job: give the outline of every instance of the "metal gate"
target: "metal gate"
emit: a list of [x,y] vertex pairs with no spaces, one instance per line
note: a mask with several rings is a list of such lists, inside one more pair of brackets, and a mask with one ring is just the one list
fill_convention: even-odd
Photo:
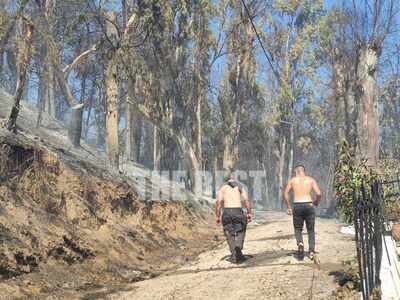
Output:
[[380,285],[380,270],[382,255],[382,239],[383,221],[382,198],[382,185],[376,181],[373,185],[367,186],[363,184],[360,190],[355,190],[353,194],[355,235],[361,288],[363,299],[366,300],[374,293],[374,289],[379,289]]
[[386,203],[390,201],[399,201],[400,197],[400,178],[398,173],[393,180],[380,182],[376,182],[371,185],[362,184],[361,189],[353,190],[354,220],[355,234],[360,281],[361,288],[363,299],[366,300],[374,293],[374,289],[380,289],[380,271],[383,251],[387,251],[386,243],[383,247],[384,240],[382,235],[385,234],[385,224],[388,224],[388,217],[391,217],[384,211],[383,204],[383,200]]

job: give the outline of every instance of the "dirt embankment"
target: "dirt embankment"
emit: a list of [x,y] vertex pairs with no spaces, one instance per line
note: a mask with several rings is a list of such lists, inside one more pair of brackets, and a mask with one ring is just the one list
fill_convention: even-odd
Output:
[[176,202],[140,201],[133,185],[121,176],[110,176],[107,171],[84,161],[69,164],[56,152],[49,150],[37,143],[21,143],[24,138],[11,142],[0,134],[0,288],[1,292],[0,299],[43,297],[50,294],[55,297],[73,299],[99,289],[104,293],[120,289],[128,283],[155,276],[163,270],[170,269],[187,260],[215,244],[215,231],[210,230],[209,224],[211,215],[210,209],[206,207],[194,208],[184,202]]

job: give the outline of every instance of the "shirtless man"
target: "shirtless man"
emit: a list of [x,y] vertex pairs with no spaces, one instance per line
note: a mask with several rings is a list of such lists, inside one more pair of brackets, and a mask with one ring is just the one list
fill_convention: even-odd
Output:
[[[304,245],[302,236],[303,224],[306,223],[307,233],[308,233],[309,251],[309,255],[310,259],[314,259],[315,249],[315,207],[319,204],[321,197],[321,192],[315,180],[311,177],[305,175],[305,167],[301,165],[295,166],[295,176],[288,183],[284,192],[284,199],[287,205],[287,212],[289,215],[293,215],[293,222],[298,249],[298,254],[300,258],[304,258]],[[293,211],[289,199],[289,192],[293,189],[294,195]],[[314,202],[311,194],[314,191],[316,198]]]
[[[217,194],[216,209],[216,221],[218,225],[222,222],[223,228],[231,254],[231,262],[236,263],[240,263],[245,259],[242,253],[246,229],[247,223],[252,221],[252,211],[251,204],[247,192],[243,190],[241,184],[234,179],[232,175],[232,171],[230,171],[225,178],[226,183],[221,187]],[[247,214],[245,217],[242,207],[242,198],[246,209]],[[221,211],[223,207],[223,212],[221,218]]]

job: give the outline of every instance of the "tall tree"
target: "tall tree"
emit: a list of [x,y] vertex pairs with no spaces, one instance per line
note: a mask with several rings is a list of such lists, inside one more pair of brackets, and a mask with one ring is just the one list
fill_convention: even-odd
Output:
[[[228,169],[236,167],[239,159],[239,139],[241,132],[242,120],[246,104],[255,100],[257,87],[255,83],[256,72],[254,42],[254,34],[252,26],[240,1],[231,1],[230,5],[234,16],[230,25],[227,49],[228,56],[227,57],[228,64],[227,69],[226,80],[222,87],[221,93],[218,98],[222,123],[222,144],[223,150],[222,165],[223,169]],[[254,12],[254,7],[250,6],[251,11]]]
[[22,27],[22,40],[19,47],[18,52],[18,75],[16,89],[13,99],[13,106],[5,126],[7,129],[13,132],[16,132],[17,126],[17,119],[20,109],[20,102],[22,98],[27,80],[27,73],[30,62],[31,56],[31,49],[33,37],[33,24],[29,20],[24,17],[21,17]]
[[296,106],[301,100],[305,100],[312,91],[308,85],[311,79],[315,76],[318,66],[318,60],[314,53],[316,34],[323,12],[323,1],[277,1],[273,6],[272,12],[266,20],[268,27],[266,34],[266,48],[269,58],[269,66],[276,82],[271,87],[277,95],[278,103],[278,114],[276,125],[277,138],[275,154],[278,162],[277,175],[279,188],[278,193],[278,199],[281,199],[285,177],[290,177],[292,172],[295,152],[295,132],[298,122],[296,115]]
[[357,151],[360,157],[368,159],[369,166],[377,166],[377,162],[379,154],[379,128],[378,105],[378,94],[377,79],[379,63],[385,40],[392,31],[394,24],[396,10],[396,1],[392,0],[387,1],[379,0],[368,0],[361,3],[353,2],[350,13],[352,20],[352,33],[356,43],[357,58],[356,63],[356,81],[355,92],[357,99],[359,99],[357,123],[358,127],[358,136]]

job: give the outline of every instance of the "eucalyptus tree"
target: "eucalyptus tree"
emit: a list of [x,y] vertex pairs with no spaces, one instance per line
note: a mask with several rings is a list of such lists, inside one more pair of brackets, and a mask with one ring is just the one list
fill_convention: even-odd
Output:
[[369,165],[376,167],[379,155],[379,128],[378,105],[378,97],[379,93],[377,83],[377,77],[379,73],[380,58],[388,36],[392,34],[395,28],[396,16],[398,9],[398,3],[394,0],[368,0],[357,2],[355,0],[348,10],[349,17],[351,17],[351,22],[352,36],[356,43],[356,51],[357,55],[356,64],[356,79],[355,94],[358,102],[357,127],[357,152],[359,157],[367,159]]
[[395,1],[365,0],[367,1],[353,1],[332,8],[320,29],[319,43],[331,66],[335,95],[335,116],[334,121],[336,128],[338,141],[345,139],[359,159],[367,159],[369,165],[376,167],[379,153],[379,130],[378,101],[379,97],[378,78],[381,56],[383,51],[387,51],[386,43],[395,28],[395,16],[398,9]]
[[274,82],[268,85],[276,96],[277,114],[275,118],[275,128],[277,140],[275,153],[278,164],[277,169],[278,187],[278,199],[281,199],[285,176],[291,176],[293,166],[295,145],[296,111],[296,104],[312,95],[312,89],[309,84],[316,76],[319,64],[315,51],[317,32],[324,13],[323,6],[323,1],[317,0],[313,1],[272,1],[266,6],[264,40],[269,61],[270,70],[274,77]]
[[[98,45],[98,41],[94,41],[92,45],[87,45],[85,49],[79,49],[77,53],[70,58],[63,55],[69,47],[68,42],[69,39],[73,39],[76,37],[67,36],[60,42],[60,37],[58,36],[54,18],[63,20],[62,25],[67,28],[71,26],[76,26],[76,21],[82,18],[81,14],[76,15],[77,11],[69,8],[76,8],[77,3],[67,2],[58,3],[58,16],[50,16],[50,11],[56,10],[53,6],[57,2],[53,0],[46,0],[44,3],[38,2],[39,9],[39,15],[35,22],[38,33],[45,43],[46,53],[44,61],[47,69],[47,76],[41,79],[50,81],[46,83],[48,92],[41,101],[41,109],[45,105],[49,105],[54,115],[56,103],[54,96],[53,75],[56,80],[61,91],[71,112],[71,115],[68,126],[70,139],[74,146],[79,146],[82,132],[82,116],[84,107],[84,103],[80,103],[79,99],[74,91],[69,79],[79,65],[80,68],[91,54],[97,50]],[[43,4],[45,9],[41,8]],[[68,21],[74,24],[68,23]]]
[[[0,75],[1,82],[4,86],[8,86],[9,93],[14,93],[16,88],[17,74],[17,69],[16,67],[17,63],[15,47],[18,42],[16,39],[18,31],[22,31],[21,21],[21,17],[28,5],[29,1],[25,0],[15,3],[5,0],[0,1]],[[4,72],[5,62],[7,64],[8,72]]]
[[195,150],[196,156],[203,168],[204,164],[202,145],[203,143],[203,126],[202,122],[203,118],[203,107],[207,105],[208,97],[209,78],[212,65],[211,58],[214,62],[218,53],[214,53],[213,57],[211,57],[211,47],[216,46],[218,50],[218,45],[216,45],[211,31],[210,24],[213,17],[213,7],[210,1],[206,0],[195,2],[193,9],[194,10],[192,18],[191,30],[195,44],[195,52],[193,56],[192,70],[193,76],[191,101],[193,105],[192,114],[192,122],[194,126],[192,138],[192,146]]
[[[228,1],[231,17],[230,21],[227,27],[226,37],[227,41],[225,46],[227,54],[227,62],[226,69],[219,93],[218,97],[218,101],[221,119],[222,163],[222,169],[229,169],[237,166],[239,160],[241,128],[248,106],[257,99],[256,67],[255,36],[250,20],[246,17],[246,13],[241,1]],[[259,3],[256,0],[250,7],[252,12],[256,10]]]
[[22,30],[18,50],[18,75],[17,79],[16,88],[13,99],[13,105],[10,112],[9,116],[6,122],[5,127],[12,132],[16,132],[17,128],[17,119],[20,109],[20,104],[23,94],[27,80],[27,74],[31,59],[31,52],[33,36],[33,26],[31,22],[27,19],[25,17],[21,17],[22,25]]
[[[212,6],[209,1],[170,1],[163,3],[156,1],[143,1],[133,9],[137,16],[136,23],[137,28],[151,28],[147,33],[144,29],[143,42],[139,47],[123,47],[121,53],[121,59],[127,63],[123,64],[128,86],[134,87],[140,85],[129,99],[130,103],[148,120],[153,124],[155,129],[153,135],[155,140],[153,148],[155,152],[155,169],[161,168],[157,159],[162,154],[162,161],[164,165],[168,167],[168,162],[176,163],[182,154],[189,171],[194,191],[199,185],[196,172],[201,170],[201,134],[201,110],[206,98],[208,83],[208,62],[210,42],[209,18]],[[174,160],[170,159],[175,155],[177,148],[180,154]]]
[[[57,102],[55,92],[55,72],[51,58],[51,53],[47,46],[46,41],[40,41],[42,44],[40,48],[39,69],[40,67],[39,86],[39,115],[37,124],[40,125],[41,114],[43,110],[53,117],[56,118],[57,108]],[[48,30],[51,35],[55,35],[56,18],[55,13],[57,4],[56,0],[47,0],[42,3],[38,1],[38,8],[43,17],[46,21],[45,24],[48,25]]]
[[340,7],[333,7],[327,14],[321,23],[318,34],[318,49],[320,60],[325,63],[327,73],[330,74],[331,86],[333,93],[333,97],[331,97],[331,113],[330,118],[335,130],[335,143],[337,148],[344,139],[348,144],[355,148],[356,134],[356,124],[357,114],[354,91],[355,79],[355,68],[356,54],[354,50],[354,43],[349,36],[350,19]]

